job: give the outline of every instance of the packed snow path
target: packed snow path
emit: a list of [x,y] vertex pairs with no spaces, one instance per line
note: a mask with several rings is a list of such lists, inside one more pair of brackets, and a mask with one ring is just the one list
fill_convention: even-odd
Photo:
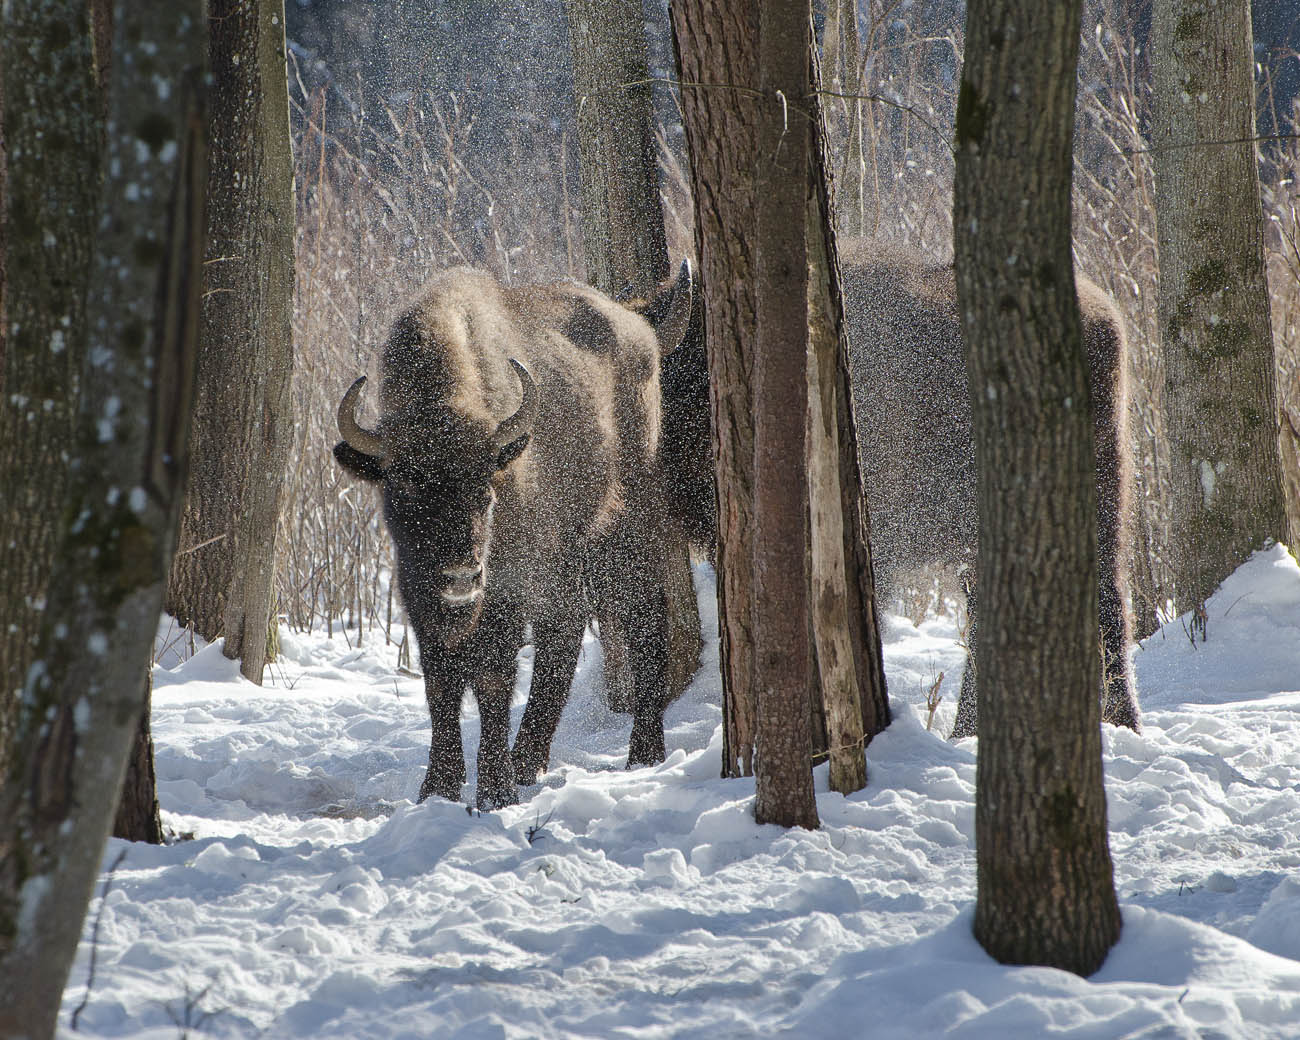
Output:
[[[827,791],[825,766],[817,770],[821,831],[786,831],[752,821],[753,780],[721,780],[716,639],[694,686],[667,713],[668,761],[658,768],[623,770],[628,721],[601,708],[599,645],[589,639],[544,785],[525,789],[523,805],[482,816],[443,801],[412,805],[426,763],[429,725],[420,683],[395,671],[395,650],[370,634],[359,651],[337,638],[283,636],[283,656],[261,690],[243,681],[213,646],[171,670],[156,669],[153,722],[164,823],[193,839],[158,848],[109,842],[104,871],[125,851],[105,898],[96,892],[59,1021],[67,1037],[261,1036],[326,1038],[811,1037],[1300,1037],[1300,570],[1281,549],[1257,555],[1209,602],[1209,643],[1193,648],[1177,620],[1136,652],[1145,732],[1105,729],[1108,809],[1125,932],[1101,971],[1088,981],[1051,969],[1000,967],[972,940],[974,742],[945,743],[964,659],[951,619],[886,619],[886,654],[896,722],[869,747],[869,788],[847,799]],[[86,995],[91,931],[99,917],[95,980],[74,1035],[69,1016]],[[942,670],[944,696],[932,733],[925,730],[925,693]],[[463,718],[471,775],[478,728],[471,698]]]

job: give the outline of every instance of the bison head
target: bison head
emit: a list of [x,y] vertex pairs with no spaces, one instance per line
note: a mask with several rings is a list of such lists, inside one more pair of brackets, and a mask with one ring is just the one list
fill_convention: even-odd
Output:
[[538,404],[538,392],[530,375],[516,360],[510,359],[524,392],[519,408],[487,435],[470,421],[447,408],[413,419],[415,430],[404,430],[400,448],[393,445],[381,434],[359,426],[355,412],[366,377],[358,378],[345,394],[338,409],[338,428],[344,440],[333,448],[336,459],[355,476],[382,484],[385,518],[398,553],[403,596],[441,607],[442,613],[464,609],[477,618],[486,581],[486,569],[496,495],[506,468],[526,450]]

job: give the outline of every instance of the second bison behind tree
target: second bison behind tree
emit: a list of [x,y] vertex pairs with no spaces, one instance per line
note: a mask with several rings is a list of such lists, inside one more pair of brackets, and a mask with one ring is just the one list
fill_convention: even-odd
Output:
[[[635,697],[629,764],[662,761],[666,642],[661,548],[663,503],[659,489],[660,355],[675,348],[685,328],[692,293],[688,266],[638,313],[577,282],[505,288],[484,272],[458,268],[439,275],[396,323],[381,357],[380,420],[375,430],[362,428],[355,415],[363,379],[356,381],[340,404],[337,460],[355,476],[382,484],[385,519],[396,550],[399,589],[418,642],[432,726],[429,766],[419,795],[458,799],[465,774],[459,710],[466,686],[477,696],[481,720],[477,805],[488,808],[517,802],[516,782],[531,783],[548,765],[549,748],[572,679],[589,613],[587,591],[619,612],[624,630],[631,634]],[[508,729],[517,653],[527,624],[531,624],[536,655],[528,704],[511,754]]]

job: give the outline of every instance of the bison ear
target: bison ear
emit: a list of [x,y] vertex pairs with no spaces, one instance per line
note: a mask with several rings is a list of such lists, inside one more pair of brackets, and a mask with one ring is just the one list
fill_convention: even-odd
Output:
[[661,284],[652,297],[642,309],[642,313],[654,328],[663,354],[670,354],[680,345],[689,323],[694,285],[693,271],[689,259],[684,259],[677,275]]
[[354,448],[345,441],[340,441],[333,449],[334,456],[340,465],[352,475],[368,482],[380,482],[384,476],[384,471],[380,459],[361,452]]
[[521,455],[530,442],[530,434],[525,433],[511,441],[499,450],[497,461],[497,470],[503,469]]

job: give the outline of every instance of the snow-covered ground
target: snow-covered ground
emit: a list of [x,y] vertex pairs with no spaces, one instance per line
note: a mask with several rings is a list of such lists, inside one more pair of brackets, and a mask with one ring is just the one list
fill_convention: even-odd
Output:
[[[429,1037],[931,1037],[1300,1037],[1300,570],[1281,549],[1257,555],[1209,603],[1209,643],[1193,648],[1177,620],[1135,653],[1146,723],[1142,735],[1108,728],[1104,734],[1111,835],[1125,931],[1100,973],[1086,980],[1052,969],[1000,967],[972,940],[974,742],[945,743],[964,659],[951,620],[887,620],[885,640],[896,722],[869,747],[870,786],[848,799],[829,792],[818,769],[820,831],[787,831],[752,821],[753,780],[721,780],[716,639],[696,683],[668,713],[668,761],[658,768],[623,770],[628,721],[599,705],[600,648],[589,641],[553,753],[554,771],[515,808],[481,815],[442,801],[412,804],[427,761],[428,723],[420,683],[395,671],[395,650],[370,637],[360,650],[340,639],[283,635],[283,655],[263,689],[247,684],[213,646],[155,677],[154,730],[164,823],[192,839],[157,848],[110,842],[60,1019],[67,1037]],[[925,728],[925,694],[941,670],[945,695],[931,733]],[[463,718],[472,776],[478,722],[470,701]],[[74,1035],[69,1017],[85,997],[96,925],[94,981]]]

